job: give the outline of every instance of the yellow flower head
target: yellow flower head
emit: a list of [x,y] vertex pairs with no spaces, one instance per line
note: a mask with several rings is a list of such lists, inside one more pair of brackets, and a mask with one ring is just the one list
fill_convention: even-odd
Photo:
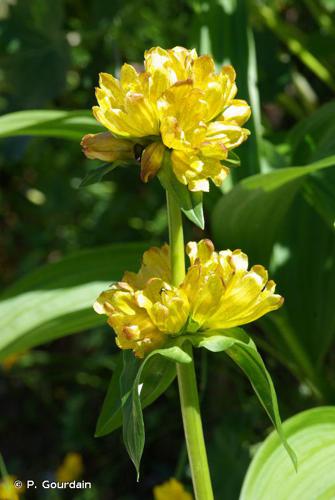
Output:
[[72,481],[79,479],[83,474],[84,468],[82,457],[79,453],[73,452],[69,452],[65,457],[62,464],[58,468],[56,472],[56,477],[57,481],[63,482]]
[[160,248],[152,248],[144,254],[141,268],[138,273],[125,273],[121,281],[99,296],[94,306],[96,313],[108,315],[108,322],[117,335],[116,344],[122,349],[133,349],[136,356],[141,358],[151,351],[162,346],[169,338],[186,333],[193,334],[215,329],[226,329],[250,323],[267,313],[280,307],[284,299],[275,293],[275,283],[268,279],[268,274],[263,266],[255,265],[248,271],[248,257],[241,250],[216,252],[211,240],[202,240],[198,243],[190,242],[187,246],[187,251],[191,264],[183,282],[177,287],[170,285],[169,247],[165,245]]
[[[249,131],[242,126],[250,117],[250,108],[246,102],[235,98],[237,91],[235,81],[236,75],[232,66],[225,66],[216,74],[213,58],[207,55],[198,57],[196,51],[178,47],[168,50],[156,47],[145,52],[144,71],[139,73],[129,63],[122,66],[119,80],[106,73],[101,73],[96,94],[98,106],[93,107],[94,116],[109,130],[110,150],[106,151],[107,139],[100,139],[101,133],[90,137],[90,147],[86,147],[84,138],[83,149],[88,158],[116,159],[126,150],[141,151],[141,175],[144,182],[155,175],[161,165],[164,152],[167,147],[171,152],[172,168],[178,180],[192,191],[209,191],[208,179],[212,179],[216,185],[220,185],[230,170],[220,162],[226,159],[230,150],[235,148],[248,138]],[[104,142],[104,158],[102,158],[100,142]],[[119,138],[118,144],[113,144],[114,138]]]
[[11,475],[8,475],[3,478],[0,483],[0,500],[19,500],[20,495],[24,494],[25,488],[24,486],[18,487],[14,485],[19,483],[15,483],[16,477]]
[[154,488],[154,500],[194,500],[191,494],[185,490],[184,486],[180,482],[173,478],[168,481]]

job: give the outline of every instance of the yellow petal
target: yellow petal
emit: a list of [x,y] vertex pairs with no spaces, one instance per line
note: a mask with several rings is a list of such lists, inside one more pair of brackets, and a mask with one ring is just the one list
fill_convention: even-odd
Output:
[[119,283],[101,294],[94,305],[94,310],[100,314],[107,314],[108,318],[108,323],[114,330],[117,336],[116,341],[118,346],[122,349],[132,349],[137,357],[142,357],[152,350],[162,345],[165,340],[164,336],[152,322],[146,310],[138,306],[135,298],[135,294],[131,287],[126,283]]
[[155,277],[160,278],[164,281],[169,282],[171,276],[170,265],[169,246],[166,244],[161,247],[152,247],[143,254],[142,264],[138,273],[128,272],[124,273],[122,281],[128,283],[133,289],[143,289],[150,279]]
[[208,122],[214,119],[221,113],[225,106],[225,102],[224,95],[222,91],[222,86],[219,82],[215,81],[208,84],[205,91],[205,95],[204,99],[205,99],[208,107],[208,111],[204,120]]
[[131,93],[127,93],[125,100],[125,110],[127,114],[127,122],[133,126],[136,131],[136,137],[141,137],[159,134],[159,122],[154,108],[150,102],[143,94]]
[[203,267],[200,262],[190,267],[183,283],[182,288],[187,296],[190,306],[190,314],[193,321],[197,324],[199,329],[204,324],[209,316],[215,313],[222,295],[224,292],[224,287],[219,274],[215,272],[210,273]]
[[250,117],[251,113],[251,109],[247,102],[243,100],[234,99],[230,103],[228,107],[226,108],[222,114],[222,120],[226,122],[233,123],[231,124],[242,126]]
[[186,295],[183,290],[171,286],[159,278],[153,278],[146,283],[145,289],[135,292],[136,300],[138,305],[146,310],[150,318],[159,330],[167,334],[178,334],[186,323],[189,312],[189,304]]
[[221,121],[215,121],[208,124],[206,135],[206,142],[223,144],[228,150],[235,148],[247,139],[250,134],[248,130],[232,124]]
[[228,104],[235,96],[237,92],[237,88],[235,82],[236,77],[236,73],[234,69],[231,65],[227,65],[222,67],[220,74],[220,80],[222,83],[222,88],[224,97],[224,101]]
[[154,177],[161,166],[164,156],[165,149],[164,145],[160,142],[153,142],[145,148],[142,154],[141,161],[141,179],[145,182]]
[[[204,328],[229,328],[245,324],[258,318],[271,310],[276,309],[282,304],[282,298],[278,295],[274,295],[274,289],[273,282],[267,282],[268,278],[267,272],[262,265],[253,266],[248,272],[248,257],[242,252],[238,250],[232,253],[228,252],[225,256],[220,252],[220,264],[217,270],[221,275],[225,289],[216,310],[204,323]],[[226,267],[221,267],[224,260]],[[231,267],[231,272],[228,271],[227,267]]]
[[193,62],[198,58],[197,53],[195,49],[189,50],[183,47],[177,46],[172,49],[168,50],[168,52],[174,64],[178,63],[176,69],[176,73],[178,77],[178,80],[182,80],[191,76],[191,71]]
[[161,123],[164,124],[165,117],[174,116],[177,120],[178,124],[182,130],[186,132],[197,127],[202,120],[207,116],[208,106],[204,98],[204,92],[199,89],[193,88],[192,80],[187,80],[182,82],[179,82],[167,90],[159,100],[158,107]]
[[202,265],[206,265],[210,261],[214,260],[217,265],[217,255],[214,250],[214,246],[211,240],[207,239],[203,239],[198,242],[189,242],[186,247],[186,252],[190,260],[191,266],[198,260]]
[[116,78],[111,75],[107,73],[99,73],[99,83],[101,94],[105,94],[107,97],[111,98],[113,102],[121,104],[123,100],[124,93],[123,93],[121,88],[120,83]]
[[228,149],[223,142],[220,142],[205,140],[200,146],[199,148],[201,152],[202,155],[207,158],[211,158],[217,160],[223,160],[227,158],[228,154]]
[[176,117],[172,116],[166,116],[161,121],[161,125],[160,129],[162,140],[165,146],[172,149],[181,150],[186,150],[190,148],[190,143],[186,140],[185,133],[180,126]]
[[215,71],[215,65],[213,59],[207,55],[203,55],[194,60],[192,69],[193,71],[192,78],[193,76],[195,86],[198,88],[205,88],[209,79],[212,77]]
[[186,184],[191,191],[209,191],[209,185],[208,178],[211,178],[216,185],[220,185],[228,174],[229,173],[229,169],[221,164],[219,160],[204,157],[195,155],[192,151],[187,152],[181,151],[172,151],[171,155],[172,167],[177,178],[181,183]]
[[123,64],[120,71],[120,85],[125,95],[128,91],[134,92],[141,92],[142,88],[141,82],[138,74],[135,68],[128,64]]
[[83,137],[81,144],[82,149],[87,158],[92,159],[97,159],[108,162],[119,160],[127,160],[134,159],[134,144],[130,141],[115,138],[108,132],[103,133],[93,134],[88,134]]

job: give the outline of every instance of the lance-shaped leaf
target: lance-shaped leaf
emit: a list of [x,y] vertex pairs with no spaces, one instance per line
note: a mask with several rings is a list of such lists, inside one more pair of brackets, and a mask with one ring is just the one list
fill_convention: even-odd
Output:
[[[176,375],[175,365],[165,358],[161,356],[155,356],[149,360],[144,369],[140,381],[141,393],[140,397],[142,409],[148,406],[154,401],[167,389],[174,379]],[[95,436],[100,437],[107,435],[122,425],[122,406],[119,380],[123,369],[123,358],[120,352],[120,358],[114,371],[102,408],[97,424]]]
[[123,425],[123,438],[126,448],[131,459],[135,466],[137,473],[138,478],[139,474],[140,463],[143,452],[145,440],[145,431],[140,396],[143,389],[141,382],[142,374],[147,365],[155,355],[165,358],[171,362],[187,363],[192,361],[191,357],[178,345],[173,345],[170,347],[156,350],[151,353],[141,362],[136,358],[132,352],[124,351],[124,358],[123,370],[120,379],[120,389],[122,405]]
[[258,398],[265,409],[277,431],[281,441],[288,453],[296,469],[297,461],[295,454],[289,445],[283,432],[281,422],[276,394],[272,380],[254,343],[242,329],[238,328],[225,330],[209,330],[204,334],[198,333],[193,335],[189,335],[189,340],[197,347],[203,347],[213,352],[223,351],[241,368],[248,378]]

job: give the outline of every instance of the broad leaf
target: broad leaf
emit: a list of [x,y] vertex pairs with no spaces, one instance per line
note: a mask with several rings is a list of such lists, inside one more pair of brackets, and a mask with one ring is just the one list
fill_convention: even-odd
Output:
[[67,139],[78,141],[87,133],[97,133],[102,131],[102,127],[92,116],[91,111],[72,111],[50,110],[29,110],[11,113],[0,117],[0,138],[22,135],[44,136]]
[[[282,231],[278,236],[270,264],[270,275],[277,283],[279,292],[285,296],[285,307],[261,320],[261,324],[266,321],[266,331],[269,340],[279,348],[285,359],[293,358],[305,376],[316,386],[320,385],[320,373],[324,368],[324,362],[325,356],[334,339],[335,333],[335,314],[334,305],[335,283],[335,232],[331,231],[318,214],[299,196],[295,201],[285,220]],[[325,384],[319,388],[326,398],[331,388],[330,384]],[[273,324],[278,328],[279,335],[274,333]],[[281,337],[282,343],[277,342]]]
[[[176,376],[175,364],[160,356],[157,356],[150,359],[146,365],[140,381],[141,387],[141,404],[142,408],[148,406],[162,394],[164,393]],[[113,374],[108,390],[97,424],[95,436],[100,437],[107,435],[122,425],[122,407],[119,380],[123,366],[123,360],[120,352],[120,360]]]
[[109,286],[113,280],[119,280],[125,270],[137,270],[143,252],[147,246],[143,244],[116,244],[96,249],[81,251],[63,259],[57,263],[47,265],[33,272],[8,289],[0,298],[0,360],[12,353],[20,350],[24,350],[62,336],[74,333],[104,323],[105,318],[96,314],[92,308],[92,304],[101,291]]
[[173,346],[151,352],[141,363],[137,360],[132,352],[124,351],[124,365],[122,374],[120,380],[120,388],[122,404],[123,424],[123,439],[129,455],[135,466],[138,477],[139,475],[139,469],[145,441],[145,434],[140,395],[143,388],[140,383],[143,371],[148,363],[153,357],[159,355],[171,362],[187,363],[191,361],[191,357],[178,346]]
[[289,445],[283,432],[281,422],[276,394],[271,377],[267,370],[261,357],[253,341],[247,336],[243,330],[236,328],[227,330],[218,330],[208,331],[206,335],[196,334],[189,336],[190,341],[197,347],[203,347],[213,352],[224,351],[244,372],[250,381],[253,388],[261,403],[265,409],[276,429],[281,441],[289,455],[295,467],[297,466],[297,462],[295,454]]
[[269,260],[273,245],[284,218],[305,178],[309,174],[335,165],[335,156],[331,156],[307,166],[303,167],[295,167],[281,168],[266,174],[260,174],[246,178],[219,201],[212,215],[212,226],[215,239],[218,246],[223,247],[242,248],[248,251],[253,260],[265,263]]
[[335,128],[334,118],[335,110],[335,101],[331,101],[318,109],[305,119],[300,121],[289,133],[287,138],[291,148],[291,161],[295,164],[303,164],[307,162],[315,161],[335,154],[335,146],[334,142]]
[[[291,151],[292,161],[296,163],[304,163],[317,160],[335,154],[335,144],[334,140],[335,130],[334,116],[335,110],[335,100],[320,108],[305,119],[299,122],[290,132],[288,136],[288,140],[291,146]],[[335,218],[335,169],[316,172],[308,178],[304,185],[304,195],[307,200],[320,214],[333,230]]]
[[285,433],[297,453],[299,461],[299,473],[294,472],[281,446],[277,434],[273,433],[265,440],[252,461],[245,478],[239,500],[275,500],[322,499],[326,500],[334,498],[335,492],[334,458],[335,454],[335,407],[321,407],[302,412],[284,422],[283,427]]
[[202,192],[192,192],[184,185],[179,182],[173,172],[169,161],[165,161],[163,167],[159,170],[158,177],[163,187],[172,194],[181,209],[189,220],[202,229],[204,229],[205,222],[204,219],[202,199]]

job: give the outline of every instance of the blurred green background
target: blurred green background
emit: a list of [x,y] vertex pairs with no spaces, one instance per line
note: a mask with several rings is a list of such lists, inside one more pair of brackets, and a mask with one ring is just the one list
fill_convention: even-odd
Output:
[[[255,337],[277,387],[283,419],[304,409],[334,401],[335,266],[334,262],[335,178],[335,155],[334,92],[335,0],[268,1],[246,0],[117,1],[52,0],[0,0],[0,115],[26,110],[89,110],[95,101],[94,92],[100,70],[116,74],[124,61],[141,66],[144,50],[154,45],[196,47],[200,53],[212,53],[218,66],[231,61],[238,73],[239,98],[248,99],[254,112],[249,124],[253,136],[239,150],[242,163],[221,190],[212,186],[204,201],[207,224],[204,232],[185,221],[186,240],[210,236],[219,247],[240,247],[250,255],[252,263],[267,264],[287,302],[283,309],[247,329]],[[118,355],[111,330],[103,325],[93,327],[89,320],[82,322],[79,335],[65,337],[31,350],[27,347],[43,343],[33,340],[4,351],[0,381],[0,448],[9,472],[24,480],[52,478],[67,452],[80,452],[84,464],[83,479],[93,482],[91,491],[66,492],[28,491],[26,498],[126,499],[152,499],[152,487],[175,475],[190,488],[190,476],[185,457],[177,391],[175,384],[145,412],[146,442],[140,484],[124,449],[120,430],[100,439],[93,438],[96,421]],[[4,291],[3,300],[28,292],[23,285],[7,290],[15,282],[45,264],[63,262],[63,258],[81,250],[121,242],[160,243],[167,240],[167,222],[163,191],[157,180],[143,186],[137,171],[115,170],[105,182],[78,189],[82,179],[93,163],[82,157],[79,135],[51,133],[47,126],[31,135],[20,131],[23,126],[18,115],[11,133],[0,116],[0,168],[1,189],[0,278]],[[243,477],[257,445],[271,428],[247,381],[224,354],[208,355],[199,351],[197,358],[205,429],[216,498],[238,499]],[[20,303],[11,302],[10,311],[16,318],[21,315]],[[257,174],[252,188],[243,184],[245,178]],[[91,131],[92,122],[82,122],[83,133]],[[48,297],[42,298],[44,308],[48,308]]]

